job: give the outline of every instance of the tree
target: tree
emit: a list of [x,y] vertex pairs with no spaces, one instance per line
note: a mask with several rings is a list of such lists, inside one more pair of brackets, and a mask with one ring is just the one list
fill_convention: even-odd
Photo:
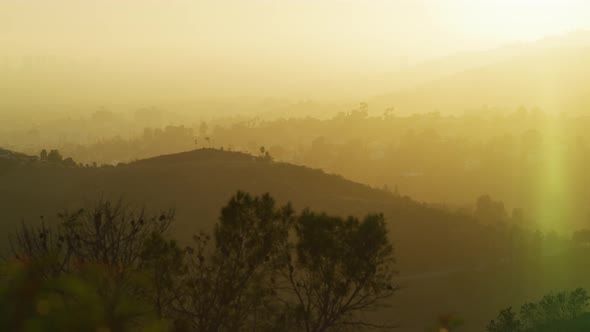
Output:
[[208,133],[208,124],[204,121],[202,121],[199,127],[199,135],[202,137],[206,136]]
[[395,115],[395,108],[391,107],[388,107],[384,112],[383,118],[385,119],[389,119],[394,117]]
[[318,331],[343,327],[386,327],[360,319],[357,314],[380,305],[383,300],[393,295],[397,288],[393,283],[393,248],[389,242],[383,215],[370,215],[361,221],[351,217],[346,219],[305,211],[297,217],[289,203],[279,208],[269,194],[253,197],[239,191],[223,209],[212,238],[203,232],[194,238],[195,247],[188,247],[188,272],[182,282],[181,292],[174,304],[174,309],[191,330],[221,331],[248,330],[283,331],[293,330]]
[[40,160],[42,161],[46,161],[48,156],[48,154],[46,150],[44,148],[40,153]]
[[488,195],[481,195],[476,202],[476,206],[474,214],[479,221],[484,223],[491,224],[502,222],[506,220],[507,214],[504,205],[503,201],[495,201]]
[[362,117],[362,118],[366,118],[368,115],[368,110],[369,108],[367,103],[365,102],[361,102],[359,106],[359,111]]
[[522,331],[522,326],[521,322],[517,318],[517,314],[512,311],[512,307],[506,308],[508,309],[501,310],[496,320],[492,320],[487,326],[487,332],[518,332]]
[[589,246],[590,242],[590,230],[588,229],[582,229],[574,232],[572,238],[573,242],[579,245]]
[[273,159],[268,150],[263,146],[261,146],[259,150],[260,150],[261,155],[260,158],[265,161],[272,161]]
[[55,162],[58,163],[63,161],[63,157],[62,156],[58,150],[51,150],[47,156],[47,161],[51,162]]
[[538,303],[525,303],[521,308],[521,319],[525,328],[534,328],[548,323],[572,320],[582,315],[585,311],[590,299],[584,289],[580,288],[570,292],[563,291],[558,293],[545,295]]
[[63,165],[64,165],[68,167],[77,167],[78,165],[70,156],[62,161]]
[[[175,241],[167,237],[167,230],[174,218],[173,210],[147,218],[143,210],[131,210],[121,203],[99,202],[93,209],[60,214],[58,223],[48,227],[44,221],[38,226],[23,224],[11,242],[11,259],[5,262],[0,293],[0,330],[20,330],[32,322],[49,330],[95,330],[103,327],[115,331],[138,330],[156,324],[156,331],[169,329],[174,321],[175,331],[225,331],[248,330],[277,331],[324,331],[332,329],[388,326],[364,320],[357,314],[380,305],[382,301],[394,294],[397,288],[393,283],[393,252],[382,215],[369,215],[363,219],[334,217],[306,210],[298,217],[289,203],[279,207],[269,194],[254,196],[238,191],[222,209],[212,236],[204,232],[195,235],[193,245],[182,250]],[[6,272],[12,263],[22,266],[13,273]],[[68,311],[76,315],[69,318]]]
[[213,253],[206,257],[207,245],[212,238],[203,232],[194,238],[196,249],[190,248],[189,272],[183,283],[184,291],[175,303],[176,309],[195,331],[233,331],[251,326],[262,326],[272,323],[271,315],[261,314],[268,311],[269,297],[271,291],[270,282],[280,249],[287,240],[289,226],[293,216],[293,210],[289,204],[279,208],[275,207],[275,201],[267,194],[255,198],[243,192],[238,192],[221,211],[221,216],[215,228]]
[[[165,241],[161,240],[174,217],[173,211],[149,217],[142,210],[134,211],[126,207],[120,202],[114,204],[108,201],[100,201],[93,209],[86,211],[82,209],[72,213],[59,213],[59,223],[50,228],[43,222],[38,226],[23,224],[11,242],[11,256],[13,260],[27,266],[27,270],[38,278],[39,282],[51,284],[64,278],[74,277],[95,291],[97,298],[95,305],[99,305],[103,323],[114,331],[120,330],[125,326],[136,324],[154,307],[160,308],[165,300],[162,289],[171,285],[162,285],[165,281],[171,279],[171,274],[179,272],[180,251],[174,241]],[[125,309],[130,306],[137,309],[131,313]]]
[[523,304],[520,309],[520,318],[509,308],[500,311],[497,319],[490,322],[487,327],[487,332],[515,332],[554,331],[558,329],[561,331],[587,331],[590,326],[587,320],[580,322],[584,325],[582,329],[570,329],[565,327],[584,317],[590,298],[585,290],[581,288],[568,292],[564,291],[554,294],[545,295],[539,302],[531,302]]
[[380,305],[381,301],[392,296],[398,288],[393,282],[393,248],[389,241],[385,222],[382,215],[369,215],[361,221],[352,217],[346,219],[320,214],[305,210],[294,225],[297,242],[288,246],[283,273],[294,300],[287,304],[294,315],[293,319],[299,328],[306,331],[325,331],[332,328],[386,327],[362,320],[356,314]]
[[114,120],[115,120],[115,114],[112,112],[103,107],[100,107],[100,108],[92,113],[91,118],[93,121],[98,122],[110,122]]

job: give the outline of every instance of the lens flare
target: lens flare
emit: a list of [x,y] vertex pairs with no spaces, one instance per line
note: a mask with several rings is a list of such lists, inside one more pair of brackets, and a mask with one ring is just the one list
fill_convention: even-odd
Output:
[[574,215],[573,210],[571,192],[571,180],[569,175],[566,145],[564,141],[564,135],[566,130],[564,116],[544,116],[541,121],[540,126],[542,134],[541,143],[539,141],[538,160],[535,177],[536,181],[535,190],[536,201],[534,215],[539,227],[545,231],[564,231],[571,225],[571,221]]

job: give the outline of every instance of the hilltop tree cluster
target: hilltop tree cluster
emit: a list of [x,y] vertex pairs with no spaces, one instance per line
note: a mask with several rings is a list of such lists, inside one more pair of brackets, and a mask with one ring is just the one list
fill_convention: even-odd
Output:
[[39,154],[39,160],[42,162],[46,162],[56,164],[61,164],[68,167],[78,167],[77,163],[70,157],[64,158],[60,152],[56,149],[52,149],[48,153],[46,149],[43,149]]

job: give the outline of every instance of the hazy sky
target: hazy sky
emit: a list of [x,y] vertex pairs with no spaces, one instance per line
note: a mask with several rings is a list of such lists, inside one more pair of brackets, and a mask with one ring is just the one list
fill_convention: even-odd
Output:
[[139,71],[149,68],[155,72],[175,72],[170,68],[193,68],[193,75],[239,80],[255,76],[262,83],[290,75],[295,78],[306,75],[342,77],[349,73],[373,74],[396,70],[401,64],[463,51],[492,48],[510,42],[532,40],[573,30],[590,28],[590,1],[580,0],[295,0],[0,0],[0,54],[13,56],[38,55],[59,59],[90,60]]

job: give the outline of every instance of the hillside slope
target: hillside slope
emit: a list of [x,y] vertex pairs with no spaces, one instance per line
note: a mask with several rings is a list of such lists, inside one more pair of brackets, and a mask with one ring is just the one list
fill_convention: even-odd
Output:
[[[59,210],[88,205],[102,197],[113,199],[121,198],[133,205],[144,205],[153,210],[175,208],[177,212],[177,229],[188,238],[190,234],[213,225],[220,208],[234,191],[241,190],[257,194],[269,192],[280,202],[292,202],[296,209],[310,208],[340,215],[360,215],[371,212],[383,212],[391,223],[393,236],[403,231],[414,237],[424,225],[440,228],[436,234],[440,235],[451,230],[448,222],[456,222],[465,218],[427,207],[406,197],[401,197],[310,168],[283,163],[269,162],[246,154],[208,149],[151,158],[116,167],[90,168],[69,168],[58,165],[39,163],[18,168],[0,176],[0,198],[0,210],[4,212],[4,219],[13,221],[37,219],[40,215],[51,216]],[[407,236],[399,236],[399,246],[403,245]],[[434,232],[427,232],[422,236],[429,236]]]

